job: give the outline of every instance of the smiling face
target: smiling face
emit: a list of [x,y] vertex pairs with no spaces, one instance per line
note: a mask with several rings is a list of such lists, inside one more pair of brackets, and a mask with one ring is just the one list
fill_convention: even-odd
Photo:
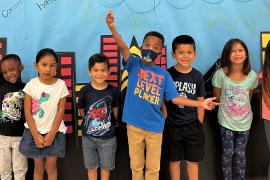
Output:
[[247,55],[246,57],[246,52],[243,46],[239,43],[234,43],[231,50],[230,56],[230,60],[232,64],[243,64],[246,59]]
[[92,83],[95,85],[102,85],[106,84],[106,81],[110,73],[109,74],[109,70],[108,67],[106,63],[101,63],[97,62],[88,70],[89,74],[92,78]]
[[23,70],[23,66],[17,61],[13,59],[7,59],[9,60],[4,60],[1,64],[1,71],[5,80],[10,83],[15,83],[20,79],[22,68]]
[[185,68],[188,68],[192,66],[192,63],[196,57],[196,53],[193,45],[191,44],[178,44],[174,52],[172,52],[172,57],[176,60],[178,65]]

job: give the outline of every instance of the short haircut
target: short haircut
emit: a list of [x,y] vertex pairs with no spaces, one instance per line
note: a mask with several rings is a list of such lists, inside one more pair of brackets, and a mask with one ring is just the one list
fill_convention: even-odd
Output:
[[1,62],[9,60],[14,60],[18,62],[20,64],[22,64],[21,61],[20,57],[18,55],[14,54],[8,54],[6,55],[5,55],[1,61]]
[[147,37],[150,36],[154,36],[158,38],[162,41],[162,48],[164,45],[164,36],[160,33],[156,31],[151,31],[147,33],[146,33],[143,39],[143,43]]
[[110,68],[110,66],[109,59],[103,54],[98,53],[93,55],[89,58],[88,65],[88,69],[90,69],[97,63],[102,63],[106,64],[108,69]]
[[[17,62],[19,66],[22,66],[23,67],[20,57],[16,54],[7,54],[7,56],[6,54],[0,62],[0,67],[2,62],[12,60]],[[0,70],[0,82],[3,81],[4,78],[2,73],[1,71],[1,67]],[[21,77],[22,76],[20,76],[17,81],[18,82],[22,82]]]
[[178,45],[185,44],[189,44],[193,46],[195,52],[196,50],[196,45],[194,40],[191,36],[187,35],[181,35],[176,37],[175,37],[172,43],[172,49],[173,53],[174,53]]

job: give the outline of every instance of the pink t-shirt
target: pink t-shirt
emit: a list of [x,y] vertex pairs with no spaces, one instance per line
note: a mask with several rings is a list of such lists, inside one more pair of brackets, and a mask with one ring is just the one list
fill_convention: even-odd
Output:
[[[265,103],[263,97],[262,99],[262,118],[270,121],[270,111]],[[261,71],[258,77],[260,83],[262,84],[262,74]]]

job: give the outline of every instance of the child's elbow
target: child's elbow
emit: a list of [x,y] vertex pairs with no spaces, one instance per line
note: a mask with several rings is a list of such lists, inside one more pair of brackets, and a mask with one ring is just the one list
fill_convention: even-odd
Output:
[[171,102],[174,104],[177,104],[177,98],[173,98],[172,100],[171,98]]

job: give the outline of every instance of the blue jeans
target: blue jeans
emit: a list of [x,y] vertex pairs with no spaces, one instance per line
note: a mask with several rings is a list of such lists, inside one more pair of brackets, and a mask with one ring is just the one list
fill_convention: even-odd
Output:
[[[240,132],[230,130],[223,127],[220,127],[222,143],[222,166],[223,176],[225,180],[232,180],[232,158],[234,161],[236,175],[236,179],[239,180],[244,180],[245,178],[246,161],[245,152],[247,143],[249,136],[249,130]],[[235,157],[233,159],[233,154]]]

